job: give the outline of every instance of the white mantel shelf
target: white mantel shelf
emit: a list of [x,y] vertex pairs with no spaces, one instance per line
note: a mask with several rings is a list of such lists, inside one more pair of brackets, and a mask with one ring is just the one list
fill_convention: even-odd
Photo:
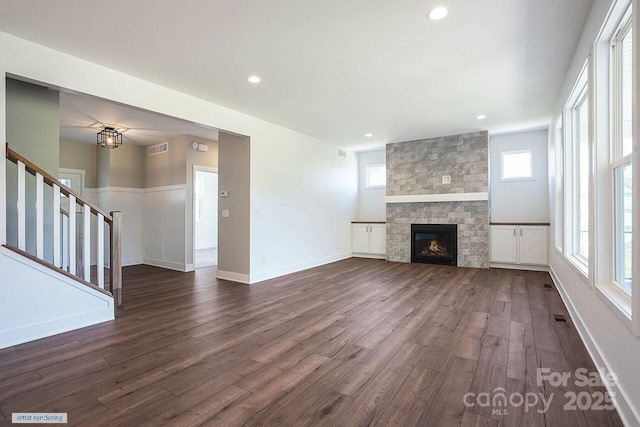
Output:
[[385,203],[413,203],[436,202],[468,201],[489,201],[488,192],[479,192],[475,193],[457,193],[435,194],[413,195],[385,196]]

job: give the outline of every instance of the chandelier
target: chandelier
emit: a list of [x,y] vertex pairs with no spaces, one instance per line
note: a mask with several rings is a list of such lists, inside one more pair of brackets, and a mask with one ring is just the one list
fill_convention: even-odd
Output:
[[118,132],[115,128],[111,127],[104,127],[101,131],[97,133],[97,144],[104,148],[114,149],[122,145],[122,133]]

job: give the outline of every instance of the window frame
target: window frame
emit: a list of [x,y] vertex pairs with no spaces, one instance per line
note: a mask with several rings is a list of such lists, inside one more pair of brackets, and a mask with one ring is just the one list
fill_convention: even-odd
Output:
[[564,205],[565,201],[564,197],[565,191],[564,177],[565,173],[564,166],[565,149],[564,138],[564,112],[562,112],[556,121],[554,127],[554,144],[555,166],[555,213],[554,236],[554,245],[559,252],[563,254],[564,242],[564,213],[565,209]]
[[[500,151],[500,173],[499,182],[512,182],[527,181],[531,181],[535,180],[534,163],[534,153],[533,149],[521,149],[517,150],[508,150]],[[529,176],[524,176],[505,178],[504,175],[505,168],[504,165],[505,159],[505,155],[523,154],[524,153],[529,153],[529,159],[531,175]]]
[[[593,157],[592,146],[591,121],[593,120],[591,108],[592,98],[590,91],[589,68],[591,62],[587,59],[572,90],[564,109],[564,165],[564,243],[563,248],[565,257],[591,284],[590,264],[589,259],[581,255],[579,251],[580,236],[579,213],[579,196],[576,191],[579,187],[580,170],[579,165],[579,133],[575,127],[578,122],[575,115],[580,113],[576,108],[586,101],[589,114],[587,126],[588,132],[587,138],[589,153],[589,187],[591,186],[592,168],[592,161]],[[592,192],[590,187],[588,191],[589,221],[588,235],[590,252],[592,245],[592,214],[591,210]]]
[[609,142],[609,156],[608,173],[610,181],[611,195],[610,245],[609,274],[610,289],[614,291],[617,298],[621,300],[623,306],[631,313],[631,308],[633,291],[633,254],[632,257],[632,276],[631,291],[629,292],[623,284],[618,282],[616,277],[618,268],[623,265],[622,260],[618,259],[620,244],[619,237],[620,228],[619,219],[624,220],[624,212],[620,216],[620,208],[624,209],[624,196],[620,199],[617,185],[619,171],[623,171],[625,167],[629,166],[633,169],[633,150],[625,156],[623,143],[624,133],[623,83],[624,79],[622,64],[623,58],[621,49],[616,49],[624,38],[633,30],[633,16],[632,5],[629,4],[615,26],[615,30],[608,41],[609,45],[608,55],[609,71],[608,87],[610,96],[608,100],[610,141]]
[[[374,164],[367,164],[366,166],[365,177],[365,189],[379,189],[386,188],[386,164],[384,163],[376,163]],[[380,167],[384,168],[385,174],[385,184],[383,185],[374,185],[370,184],[371,169],[374,168],[378,168]]]

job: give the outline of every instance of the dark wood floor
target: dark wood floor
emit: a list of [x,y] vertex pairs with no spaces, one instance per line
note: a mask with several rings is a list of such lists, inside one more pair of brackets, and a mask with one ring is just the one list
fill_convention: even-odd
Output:
[[[589,426],[622,425],[615,411],[563,410],[565,392],[604,392],[601,388],[576,387],[573,382],[558,388],[536,384],[536,368],[546,367],[559,372],[573,372],[579,367],[595,370],[573,324],[554,321],[554,314],[568,315],[556,290],[543,285],[551,282],[547,273],[472,269],[351,259],[250,286],[216,280],[214,268],[185,274],[144,266],[124,269],[125,316],[113,321],[0,351],[0,424],[9,424],[13,412],[68,412],[69,423],[91,426],[213,425],[218,426],[257,425],[298,426],[302,425],[495,426]],[[465,407],[465,393],[492,393],[497,387],[511,393],[555,395],[547,413],[537,413],[542,404],[526,412],[525,407],[506,406],[506,415],[481,406]]]

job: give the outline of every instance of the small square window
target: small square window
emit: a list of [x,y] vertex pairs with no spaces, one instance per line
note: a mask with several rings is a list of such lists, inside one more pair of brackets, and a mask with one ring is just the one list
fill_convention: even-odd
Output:
[[501,180],[529,180],[533,179],[533,159],[532,150],[519,150],[515,151],[507,151],[501,152]]
[[376,164],[374,165],[367,165],[366,170],[366,188],[378,188],[386,186],[386,164]]

